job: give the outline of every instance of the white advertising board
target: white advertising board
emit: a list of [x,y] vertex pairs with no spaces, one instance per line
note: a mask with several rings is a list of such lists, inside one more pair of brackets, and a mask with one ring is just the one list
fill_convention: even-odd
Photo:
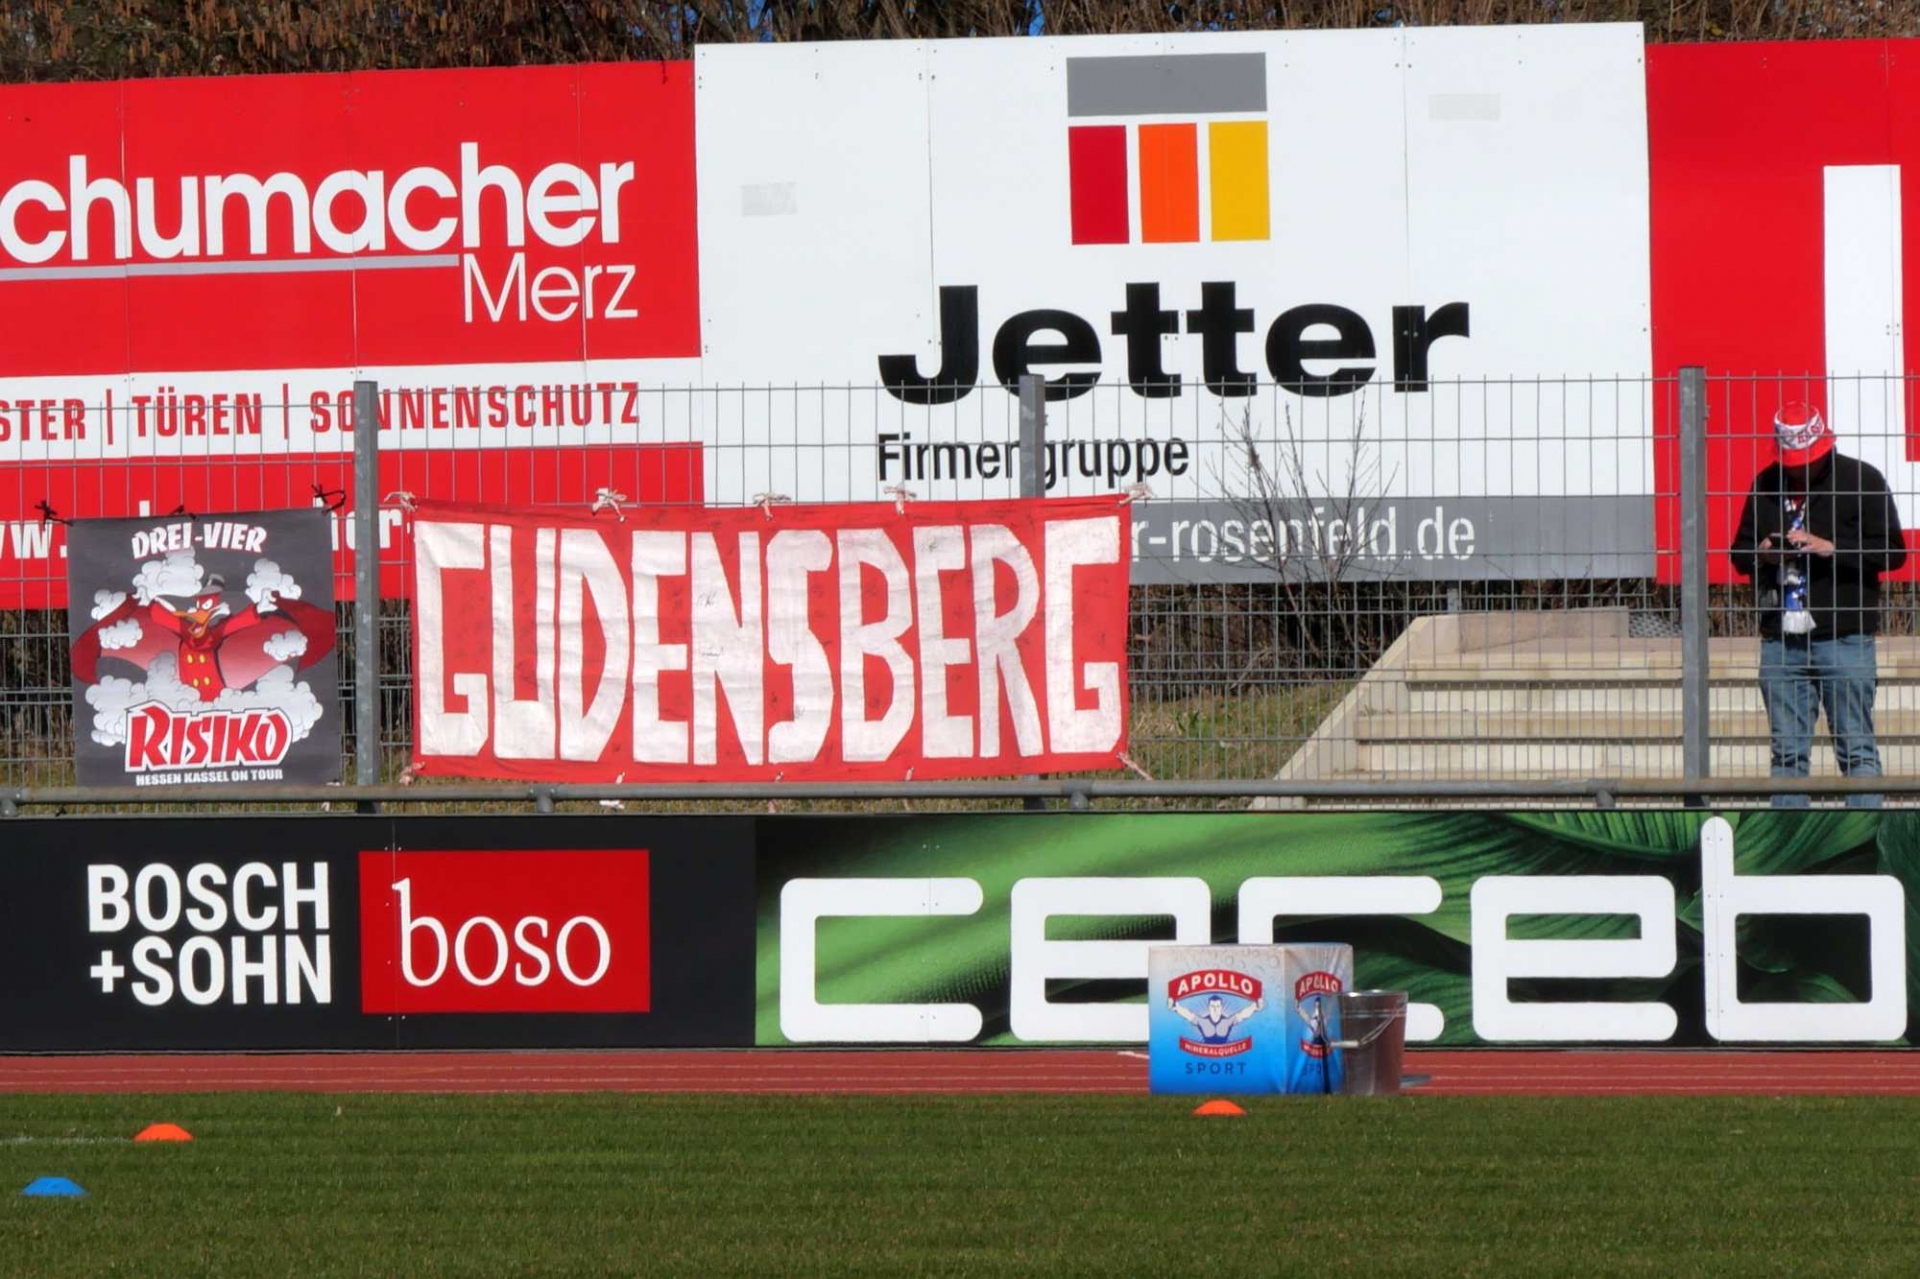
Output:
[[1304,495],[1371,531],[1363,562],[1420,576],[1519,575],[1584,552],[1599,576],[1652,571],[1647,118],[1640,29],[1636,25],[1375,32],[1305,32],[804,46],[703,46],[696,57],[703,381],[708,385],[887,386],[887,391],[769,409],[763,431],[783,447],[743,458],[743,488],[807,500],[870,499],[899,484],[921,497],[999,496],[1015,490],[1004,444],[1018,436],[1016,398],[999,384],[1031,371],[1050,378],[1051,493],[1085,493],[1145,482],[1162,502],[1143,506],[1135,543],[1142,560],[1168,565],[1172,514],[1211,524],[1217,569],[1220,525],[1255,514],[1242,433],[1266,442],[1262,462],[1282,496]]

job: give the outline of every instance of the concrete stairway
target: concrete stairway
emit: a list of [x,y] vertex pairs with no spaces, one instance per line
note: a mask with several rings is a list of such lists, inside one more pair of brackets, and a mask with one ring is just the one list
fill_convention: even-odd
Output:
[[[1679,640],[1629,638],[1626,610],[1583,610],[1556,613],[1443,615],[1419,618],[1329,716],[1280,773],[1281,780],[1427,780],[1678,777],[1682,769],[1681,673]],[[1769,771],[1768,728],[1758,689],[1758,641],[1754,639],[1711,640],[1710,691],[1713,776],[1763,778]],[[1889,775],[1920,771],[1920,638],[1881,637],[1876,725],[1884,769]],[[1814,774],[1837,773],[1823,718],[1815,733]]]

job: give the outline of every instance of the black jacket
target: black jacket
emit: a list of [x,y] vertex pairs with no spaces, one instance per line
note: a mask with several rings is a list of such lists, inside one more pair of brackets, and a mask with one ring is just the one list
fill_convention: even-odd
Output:
[[[1815,620],[1814,639],[1829,639],[1877,632],[1879,617],[1879,574],[1900,569],[1907,557],[1896,504],[1882,475],[1871,464],[1834,452],[1814,465],[1807,476],[1808,503],[1805,521],[1807,531],[1836,544],[1832,557],[1805,556],[1810,610]],[[1776,462],[1760,471],[1746,500],[1729,552],[1735,572],[1754,581],[1762,634],[1771,639],[1781,635],[1781,612],[1776,563],[1762,561],[1758,550],[1768,535],[1785,536],[1785,497],[1798,495],[1783,488],[1783,470]]]

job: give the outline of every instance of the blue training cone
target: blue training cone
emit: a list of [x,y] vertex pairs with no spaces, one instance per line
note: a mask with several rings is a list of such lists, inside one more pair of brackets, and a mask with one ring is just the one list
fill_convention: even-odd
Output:
[[28,1184],[22,1191],[23,1195],[34,1197],[84,1197],[86,1193],[83,1188],[71,1180],[63,1177],[41,1177]]

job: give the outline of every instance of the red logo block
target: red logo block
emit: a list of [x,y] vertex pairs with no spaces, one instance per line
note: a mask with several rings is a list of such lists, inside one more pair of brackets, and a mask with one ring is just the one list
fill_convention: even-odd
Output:
[[362,852],[359,858],[363,1013],[642,1013],[650,1010],[649,855],[643,850],[611,851],[496,851]]

